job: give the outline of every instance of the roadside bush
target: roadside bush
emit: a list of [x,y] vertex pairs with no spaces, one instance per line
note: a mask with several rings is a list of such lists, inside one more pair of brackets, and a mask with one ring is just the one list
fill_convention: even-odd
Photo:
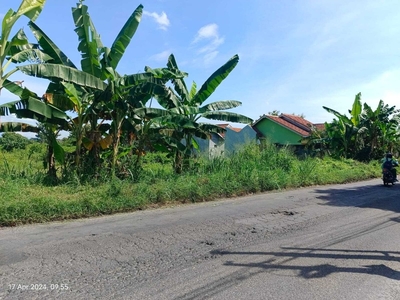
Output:
[[31,143],[27,138],[22,136],[22,135],[12,132],[5,132],[0,139],[0,145],[1,149],[2,149],[9,152],[14,150],[17,149],[25,149],[27,145]]

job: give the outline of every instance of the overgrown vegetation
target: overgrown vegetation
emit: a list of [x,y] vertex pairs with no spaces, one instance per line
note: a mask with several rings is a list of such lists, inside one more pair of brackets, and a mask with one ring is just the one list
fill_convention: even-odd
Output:
[[325,129],[322,133],[315,130],[309,142],[309,146],[320,152],[324,152],[334,157],[350,158],[367,162],[376,159],[382,158],[386,152],[393,152],[397,157],[400,152],[400,133],[399,129],[400,121],[400,110],[393,106],[385,105],[381,99],[376,109],[372,109],[367,103],[362,104],[360,92],[355,97],[351,110],[349,110],[350,116],[338,112],[328,107],[323,108],[337,117],[330,123],[325,123]]
[[30,142],[28,138],[22,136],[19,134],[11,132],[4,132],[0,138],[0,147],[1,149],[9,152],[14,150],[17,149],[25,149],[28,144],[30,144]]
[[[350,182],[379,176],[379,163],[364,164],[353,160],[335,160],[327,157],[323,159],[308,158],[300,160],[288,149],[280,149],[268,144],[261,147],[257,145],[250,145],[228,158],[219,157],[212,160],[198,158],[190,171],[180,174],[174,173],[172,161],[165,154],[155,153],[146,155],[138,181],[135,176],[129,175],[123,180],[118,179],[110,180],[106,172],[96,180],[80,184],[73,176],[56,186],[43,185],[44,175],[40,161],[46,149],[37,143],[31,145],[25,150],[2,153],[3,164],[0,168],[2,176],[0,180],[0,226],[10,226],[19,224],[95,216],[130,211],[163,205],[207,201],[225,197],[231,197],[280,189],[296,188],[313,185]],[[127,174],[134,173],[127,167]]]

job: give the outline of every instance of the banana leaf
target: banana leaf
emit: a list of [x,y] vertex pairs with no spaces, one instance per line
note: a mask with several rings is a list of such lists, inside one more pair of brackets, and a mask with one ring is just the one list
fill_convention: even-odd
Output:
[[327,107],[323,106],[324,109],[330,113],[334,114],[338,119],[338,120],[347,124],[353,124],[349,118],[345,115],[341,114],[335,110],[332,109]]
[[174,92],[171,88],[164,85],[158,84],[151,82],[146,82],[139,85],[135,89],[131,90],[131,94],[135,95],[136,93],[146,94],[150,96],[150,97],[154,97],[161,106],[167,109],[180,106],[180,99],[176,96]]
[[201,105],[216,89],[225,78],[229,75],[231,71],[235,68],[239,61],[239,56],[235,54],[231,59],[212,74],[206,81],[202,86],[195,96],[192,98],[191,103],[192,106]]
[[189,99],[193,99],[196,94],[197,90],[197,84],[193,81],[189,94]]
[[224,110],[234,108],[239,106],[243,104],[239,101],[233,100],[226,100],[224,101],[220,101],[211,103],[204,106],[200,108],[200,112],[203,113],[209,111],[213,111]]
[[6,80],[3,87],[20,98],[20,100],[7,103],[0,106],[0,115],[8,115],[14,112],[18,117],[25,118],[29,118],[37,120],[43,122],[48,122],[56,124],[64,124],[65,126],[67,116],[64,111],[61,110],[54,106],[44,102],[34,93],[27,89],[21,87],[13,82]]
[[[181,98],[183,103],[187,105],[189,104],[189,95],[187,87],[185,81],[181,78],[177,78],[171,80],[175,90]],[[171,71],[174,71],[179,70],[177,63],[173,54],[171,54],[168,59],[167,66]]]
[[352,109],[350,112],[351,116],[351,120],[353,124],[353,125],[358,126],[360,122],[360,116],[362,112],[361,95],[361,93],[358,93],[355,97],[354,103],[353,104]]
[[20,71],[27,75],[41,78],[45,78],[53,81],[60,80],[64,81],[71,82],[84,87],[88,87],[104,91],[108,85],[100,79],[88,73],[67,66],[55,64],[45,63],[47,64],[33,64],[21,66],[17,67]]
[[49,93],[45,93],[43,96],[44,101],[54,106],[63,111],[70,111],[75,110],[75,106],[74,104],[69,97],[64,94]]
[[28,39],[26,35],[23,30],[24,29],[20,29],[14,36],[11,40],[8,46],[20,46],[28,44]]
[[58,143],[58,141],[54,138],[52,142],[52,146],[54,150],[54,157],[56,160],[58,162],[63,165],[65,161],[65,151],[62,146]]
[[55,44],[35,23],[31,21],[28,24],[33,34],[37,40],[40,46],[42,47],[43,51],[53,58],[53,63],[56,64],[60,64],[71,67],[76,69],[76,67],[72,62]]
[[177,79],[181,79],[188,76],[188,73],[175,69],[172,70],[167,68],[159,68],[153,69],[147,66],[145,67],[145,71],[146,73],[150,73],[156,78],[158,78],[163,80],[166,82],[169,80]]
[[201,117],[208,119],[209,119],[221,121],[225,121],[237,123],[249,124],[253,122],[254,121],[250,118],[240,114],[229,112],[207,112],[201,115]]
[[24,15],[30,19],[30,20],[35,21],[41,12],[46,2],[46,0],[23,0],[20,6],[17,11],[17,16],[19,16]]
[[109,66],[113,69],[117,69],[116,68],[136,31],[139,25],[142,16],[143,6],[139,5],[132,14],[123,27],[112,45],[110,52],[107,56],[108,62],[107,66]]
[[98,78],[102,78],[103,74],[100,61],[99,56],[100,49],[103,49],[103,45],[88,12],[88,6],[79,3],[76,8],[72,9],[73,18],[76,26],[75,31],[77,33],[79,41],[78,49],[81,53],[81,66],[83,71],[92,75]]
[[39,49],[25,49],[7,58],[10,60],[14,63],[23,63],[23,62],[36,60],[40,62],[40,63],[47,62],[52,60],[52,57],[44,53]]

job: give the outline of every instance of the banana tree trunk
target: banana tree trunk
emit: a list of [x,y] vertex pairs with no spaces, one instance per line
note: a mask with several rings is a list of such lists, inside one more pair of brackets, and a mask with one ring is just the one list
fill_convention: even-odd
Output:
[[82,119],[82,113],[83,112],[79,111],[77,127],[75,129],[76,146],[75,149],[75,163],[76,171],[78,175],[81,171],[81,154],[82,144],[84,132],[83,125],[84,123]]
[[184,154],[183,155],[182,167],[182,171],[187,171],[190,167],[190,160],[192,153],[193,149],[191,141],[192,141],[192,137],[191,135],[187,135],[186,138],[186,149]]
[[181,151],[180,152],[177,148],[176,150],[174,162],[174,169],[176,174],[181,174],[183,169],[183,157]]
[[113,139],[113,155],[112,159],[111,172],[112,178],[114,178],[116,174],[116,166],[118,154],[120,140],[120,136],[119,131]]
[[80,135],[77,140],[76,142],[75,161],[76,171],[79,175],[80,171],[81,156],[82,140],[82,135]]
[[55,181],[57,178],[55,162],[54,149],[51,145],[48,145],[47,157],[48,171],[47,173],[50,179]]
[[101,132],[99,131],[94,130],[89,133],[90,139],[93,143],[93,145],[89,153],[90,162],[90,166],[95,177],[99,177],[98,171],[100,168],[100,158],[99,143],[101,139]]
[[123,119],[124,121],[125,112],[117,111],[116,114],[115,119],[115,123],[113,137],[113,152],[111,168],[111,172],[112,178],[114,178],[116,174],[116,167],[118,155],[122,127]]

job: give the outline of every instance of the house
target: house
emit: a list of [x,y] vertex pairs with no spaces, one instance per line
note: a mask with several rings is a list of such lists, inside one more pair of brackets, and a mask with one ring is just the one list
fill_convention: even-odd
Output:
[[263,115],[253,123],[252,127],[257,133],[257,135],[260,140],[267,139],[271,142],[278,145],[287,145],[294,146],[297,148],[303,148],[308,137],[310,137],[313,126],[318,130],[324,130],[324,124],[314,124],[307,120],[301,117],[289,114],[280,114],[279,116],[271,115]]
[[215,157],[223,155],[228,155],[238,150],[247,143],[254,142],[258,140],[268,140],[274,144],[284,146],[288,145],[294,147],[297,153],[302,153],[308,137],[310,137],[311,133],[313,127],[321,131],[326,127],[323,123],[314,124],[307,120],[301,117],[289,114],[282,114],[278,116],[272,115],[263,115],[256,121],[252,125],[248,125],[243,128],[236,128],[228,124],[221,124],[217,125],[227,130],[223,133],[212,133],[210,139],[206,140],[196,138],[201,153],[208,153],[210,157]]
[[229,124],[218,124],[218,126],[224,128],[226,131],[223,133],[212,133],[210,139],[207,140],[196,138],[197,143],[199,144],[200,152],[209,154],[209,157],[217,157],[223,155],[228,155],[233,153],[238,150],[247,143],[254,142],[257,140],[257,134],[252,127],[248,125],[243,128],[238,128],[234,127]]
[[226,128],[225,137],[225,153],[229,155],[237,151],[242,147],[245,145],[253,142],[254,144],[257,140],[257,134],[254,130],[251,125],[246,125],[245,127],[241,128],[236,128],[229,126]]

